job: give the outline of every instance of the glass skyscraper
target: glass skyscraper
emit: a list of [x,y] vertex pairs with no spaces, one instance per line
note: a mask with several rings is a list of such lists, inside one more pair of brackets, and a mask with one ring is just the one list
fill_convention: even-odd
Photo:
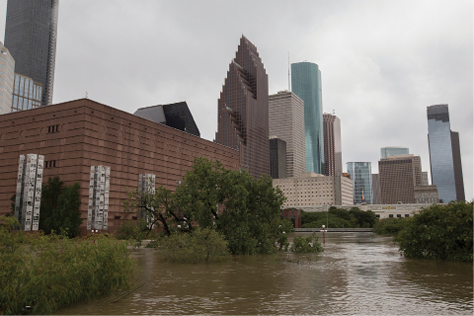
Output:
[[309,62],[300,62],[291,64],[291,74],[292,92],[294,93],[304,101],[305,144],[306,156],[306,171],[320,174],[324,174],[324,164],[325,160],[324,155],[323,120],[321,77],[321,73],[317,64]]
[[441,104],[427,107],[428,129],[428,137],[430,156],[431,176],[432,184],[437,186],[440,200],[446,203],[455,200],[461,201],[465,199],[462,172],[462,168],[460,155],[459,136],[457,132],[452,132],[450,128],[448,104]]
[[32,0],[16,1],[8,0],[5,32],[5,45],[9,50],[15,61],[15,72],[23,76],[30,78],[43,87],[42,100],[42,105],[50,105],[52,102],[56,48],[58,5],[59,0]]
[[404,147],[385,147],[381,148],[381,160],[390,156],[407,155],[409,154],[409,149]]
[[366,203],[367,204],[372,204],[372,183],[371,162],[347,162],[347,170],[353,183],[353,203],[356,204]]

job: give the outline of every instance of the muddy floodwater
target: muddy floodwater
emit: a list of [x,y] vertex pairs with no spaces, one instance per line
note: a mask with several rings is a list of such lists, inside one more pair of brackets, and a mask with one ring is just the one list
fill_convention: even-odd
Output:
[[234,256],[230,261],[214,264],[171,264],[158,261],[152,249],[133,250],[133,255],[138,261],[138,265],[141,270],[139,282],[146,283],[116,303],[107,303],[115,294],[60,310],[56,314],[94,315],[149,314],[171,315],[182,314],[203,314],[252,315],[260,314],[373,315],[473,315],[473,264],[409,259],[400,256],[390,237],[381,237],[372,233],[327,233],[323,253],[307,255],[298,255],[283,253],[273,256]]

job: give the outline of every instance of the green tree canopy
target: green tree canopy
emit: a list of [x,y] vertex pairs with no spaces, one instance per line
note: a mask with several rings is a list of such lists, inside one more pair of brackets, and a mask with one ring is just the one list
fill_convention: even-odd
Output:
[[177,230],[192,231],[194,220],[202,228],[209,228],[222,233],[225,237],[229,251],[233,254],[245,254],[268,253],[276,250],[275,241],[279,239],[279,224],[280,208],[285,199],[280,189],[273,188],[271,177],[263,176],[256,181],[246,170],[228,170],[218,161],[213,161],[203,158],[196,158],[192,170],[188,170],[174,193],[164,187],[159,187],[154,194],[150,192],[142,192],[135,190],[129,192],[129,198],[125,203],[125,210],[145,211],[150,219],[148,229],[157,224],[163,225],[164,231],[168,235]]
[[453,202],[447,205],[433,205],[426,209],[415,215],[412,220],[405,222],[406,225],[393,240],[399,244],[400,250],[406,257],[417,258],[460,261],[473,261],[473,203],[461,202]]

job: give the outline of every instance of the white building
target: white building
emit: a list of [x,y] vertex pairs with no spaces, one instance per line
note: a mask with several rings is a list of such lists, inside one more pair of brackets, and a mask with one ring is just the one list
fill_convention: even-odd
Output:
[[297,178],[273,179],[273,186],[280,188],[287,199],[282,207],[308,207],[316,205],[345,205],[352,204],[353,198],[352,185],[352,181],[348,178],[341,176],[332,177],[308,172],[304,172]]
[[8,49],[0,41],[0,114],[11,113],[12,103],[13,87],[15,62]]

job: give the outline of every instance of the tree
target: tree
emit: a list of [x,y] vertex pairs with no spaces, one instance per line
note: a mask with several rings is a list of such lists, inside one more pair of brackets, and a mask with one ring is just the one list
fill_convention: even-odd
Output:
[[447,205],[437,205],[435,204],[415,215],[398,234],[393,240],[399,244],[400,250],[406,257],[415,258],[421,258],[441,260],[464,261],[473,261],[473,202],[462,202],[452,202]]
[[79,182],[69,186],[65,186],[58,176],[53,178],[49,178],[47,184],[43,186],[40,216],[40,227],[46,234],[50,234],[53,230],[58,233],[63,232],[72,238],[79,234],[79,228],[83,220],[81,218],[81,213],[79,210],[80,204],[79,189],[80,187]]
[[196,221],[201,228],[208,228],[224,234],[230,252],[234,254],[244,254],[267,253],[276,251],[275,241],[279,238],[276,233],[278,229],[280,208],[285,198],[280,189],[274,189],[270,178],[263,176],[256,181],[246,170],[228,170],[218,161],[211,161],[204,158],[196,158],[192,170],[187,171],[181,183],[174,193],[160,186],[153,195],[151,192],[141,192],[134,190],[129,193],[129,198],[125,203],[125,209],[129,211],[136,211],[143,210],[154,219],[149,226],[159,224],[163,225],[164,231],[168,236],[175,230],[193,231],[192,222]]

